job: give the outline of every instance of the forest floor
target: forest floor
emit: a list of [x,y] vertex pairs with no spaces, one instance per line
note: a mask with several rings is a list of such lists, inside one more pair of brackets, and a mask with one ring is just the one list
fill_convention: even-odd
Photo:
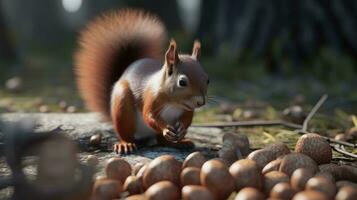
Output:
[[[193,125],[261,120],[285,120],[297,124],[301,124],[314,105],[323,94],[328,94],[329,97],[312,120],[309,126],[309,130],[332,138],[339,133],[345,133],[351,128],[357,125],[353,123],[352,116],[357,115],[357,92],[353,83],[342,80],[327,82],[308,76],[294,77],[266,76],[251,80],[223,80],[212,76],[208,95],[214,98],[205,107],[198,109],[195,115]],[[88,138],[95,133],[109,134],[107,138],[115,141],[115,136],[110,125],[99,122],[95,114],[89,113],[85,108],[75,88],[74,76],[70,68],[70,63],[57,64],[43,60],[34,60],[31,65],[33,67],[9,69],[0,75],[0,116],[4,121],[15,121],[25,116],[30,116],[37,119],[41,125],[38,129],[48,131],[61,126],[65,129],[67,135],[77,141]],[[208,157],[214,157],[221,146],[221,138],[224,132],[240,132],[246,134],[250,141],[253,150],[274,142],[285,142],[292,150],[300,135],[292,129],[281,126],[250,126],[248,127],[224,128],[200,128],[196,127],[190,128],[188,138],[192,139],[196,144],[197,149],[186,150],[185,151],[162,147],[144,147],[137,155],[126,157],[131,164],[147,161],[158,155],[167,153],[175,155],[180,161],[189,153],[195,150],[203,151]],[[115,155],[110,148],[106,151],[94,150],[82,150],[80,154],[81,161],[89,154],[98,155],[100,160],[104,160]],[[0,176],[10,173],[2,158],[0,162]],[[98,174],[103,173],[103,165],[99,165]],[[51,67],[45,68],[35,66],[51,64]],[[334,152],[334,157],[341,157],[340,153]],[[357,153],[355,148],[350,151]],[[3,139],[0,134],[0,144]]]

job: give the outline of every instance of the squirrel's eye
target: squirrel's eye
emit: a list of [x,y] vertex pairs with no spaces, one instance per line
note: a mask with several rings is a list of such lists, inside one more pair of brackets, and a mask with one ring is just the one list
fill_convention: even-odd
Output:
[[187,87],[188,85],[188,80],[186,76],[185,75],[181,75],[181,77],[180,75],[177,83],[178,87]]
[[186,87],[187,85],[187,81],[183,79],[180,79],[179,82],[179,86],[182,87]]

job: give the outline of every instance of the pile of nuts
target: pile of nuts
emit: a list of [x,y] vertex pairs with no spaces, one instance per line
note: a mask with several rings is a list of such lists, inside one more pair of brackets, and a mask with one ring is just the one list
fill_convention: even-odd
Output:
[[147,164],[138,164],[133,167],[122,158],[112,158],[107,161],[105,169],[105,177],[99,178],[94,182],[92,200],[103,199],[118,199],[139,200],[143,199],[156,200],[173,200],[177,199],[190,200],[219,200],[224,199],[247,200],[261,200],[265,199],[296,200],[348,200],[357,199],[357,168],[346,165],[339,165],[331,163],[332,151],[327,141],[317,134],[311,133],[301,136],[297,143],[293,153],[284,143],[275,143],[258,150],[251,152],[249,146],[249,141],[246,136],[234,133],[228,133],[223,138],[223,146],[219,153],[218,158],[208,160],[201,152],[190,153],[182,163],[170,155],[159,156]]

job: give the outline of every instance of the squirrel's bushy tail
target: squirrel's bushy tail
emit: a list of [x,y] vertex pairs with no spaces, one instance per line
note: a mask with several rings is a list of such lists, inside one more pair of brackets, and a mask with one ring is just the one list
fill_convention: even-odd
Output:
[[143,11],[134,9],[126,9],[110,13],[98,18],[89,24],[79,37],[79,48],[75,55],[75,71],[77,78],[77,82],[80,94],[88,108],[93,111],[99,112],[108,119],[110,119],[110,98],[112,87],[127,67],[136,60],[147,57],[152,58],[158,58],[162,55],[163,45],[166,39],[166,31],[164,25],[157,17]]

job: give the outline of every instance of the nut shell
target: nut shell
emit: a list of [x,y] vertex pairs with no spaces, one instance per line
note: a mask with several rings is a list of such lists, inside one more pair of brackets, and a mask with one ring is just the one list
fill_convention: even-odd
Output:
[[182,170],[180,178],[182,187],[183,186],[188,185],[200,185],[200,169],[199,169],[195,167],[187,167]]
[[293,189],[297,191],[301,191],[305,189],[306,182],[312,177],[314,176],[314,174],[311,170],[304,168],[299,168],[294,171],[291,176],[291,185]]
[[291,187],[289,183],[282,182],[277,184],[271,189],[270,193],[270,197],[273,198],[284,200],[289,200],[293,197],[295,192],[294,191],[292,187]]
[[233,177],[232,177],[227,168],[221,161],[217,160],[210,160],[206,162],[205,162],[203,166],[202,167],[200,176],[201,184],[209,189],[215,197],[215,199],[225,199],[229,197],[231,193],[235,190],[235,186]]
[[230,168],[229,169],[230,174],[232,175],[235,181],[236,190],[238,191],[243,188],[246,187],[251,187],[259,189],[262,189],[263,181],[263,176],[260,170],[255,161],[247,159],[241,159],[243,160],[239,160],[232,164]]
[[175,184],[176,185],[180,185],[180,183],[181,163],[174,158],[173,156],[169,155],[165,155],[158,157],[151,161],[145,170],[143,178],[144,188],[148,188],[155,183],[159,182],[160,181],[169,181]]
[[319,170],[318,169],[316,162],[308,156],[304,154],[298,153],[292,153],[284,156],[280,165],[279,171],[280,171],[287,174],[289,177],[296,169],[301,168],[306,168],[312,170],[313,173],[315,173]]
[[115,179],[121,181],[119,182],[124,183],[127,177],[131,175],[131,168],[130,164],[126,161],[120,158],[110,158],[107,162],[105,167],[105,171],[107,178],[111,179]]
[[294,196],[292,200],[328,200],[328,199],[325,194],[322,193],[318,191],[312,190],[305,190],[300,192],[295,195]]
[[165,200],[163,199],[172,200],[176,200],[180,198],[180,195],[179,190],[172,182],[168,181],[161,181],[152,185],[146,190],[145,194],[149,200]]
[[235,198],[235,200],[264,200],[264,195],[258,190],[256,188],[246,187],[239,191]]
[[308,190],[314,190],[319,191],[325,194],[329,199],[333,199],[336,193],[336,187],[334,183],[329,179],[325,177],[319,176],[318,177],[314,177],[310,178],[306,184],[305,188]]
[[111,179],[103,179],[95,181],[93,188],[93,194],[96,198],[105,200],[107,199],[111,199],[118,198],[120,194],[123,190],[122,184],[120,181]]
[[139,194],[143,193],[144,191],[143,187],[142,182],[140,179],[135,176],[128,176],[123,186],[124,191],[130,192],[129,193],[130,195]]
[[185,200],[214,200],[213,194],[206,188],[202,186],[194,185],[187,185],[182,188],[182,199]]
[[185,159],[183,163],[182,168],[191,167],[195,167],[200,169],[202,166],[207,160],[204,155],[200,152],[194,152],[190,154],[185,158]]
[[290,181],[288,176],[284,173],[277,171],[273,171],[264,175],[264,191],[266,195],[270,194],[271,189],[277,184],[280,183],[289,183]]
[[357,198],[357,187],[354,187],[350,185],[346,186],[345,186],[341,188],[340,189],[336,195],[335,198],[335,200],[356,200]]
[[263,149],[259,149],[252,152],[247,156],[247,159],[250,159],[255,161],[259,168],[259,169],[263,169],[267,164],[276,158],[274,152]]
[[300,137],[296,144],[295,148],[295,152],[300,153],[307,155],[317,162],[317,164],[321,164],[330,163],[332,158],[332,150],[329,144],[324,138],[317,134],[313,133],[308,133]]
[[277,159],[270,162],[266,165],[265,166],[262,170],[262,173],[265,174],[272,171],[278,171],[281,163],[282,159],[278,159],[280,158]]

